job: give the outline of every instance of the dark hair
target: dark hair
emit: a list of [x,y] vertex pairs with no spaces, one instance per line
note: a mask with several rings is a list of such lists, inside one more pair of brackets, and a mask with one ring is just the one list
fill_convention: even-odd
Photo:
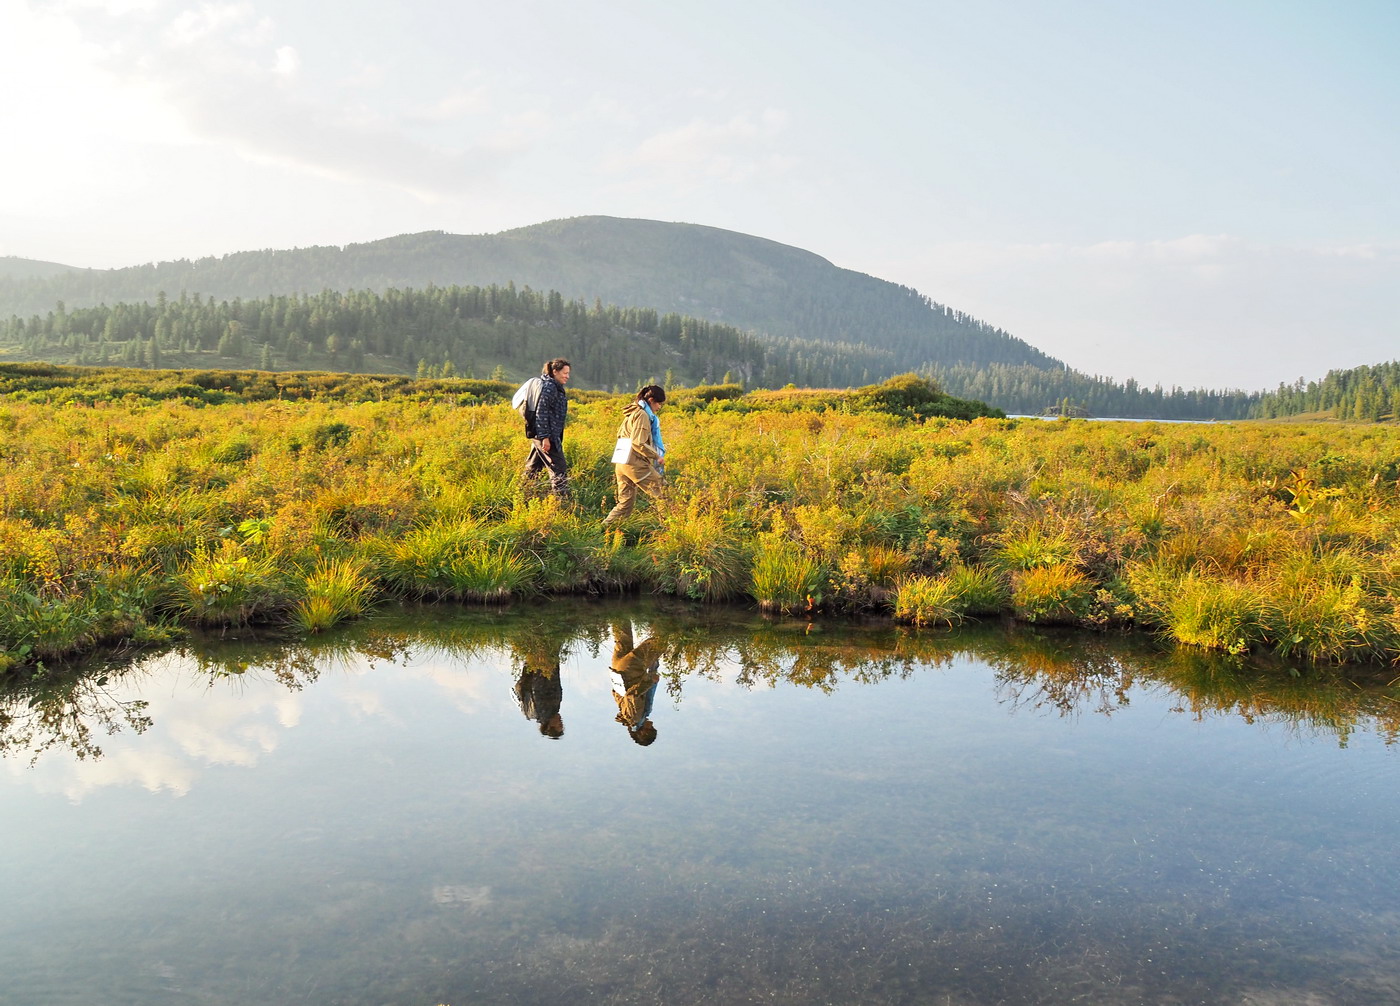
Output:
[[570,363],[567,359],[560,357],[546,362],[543,367],[542,373],[552,376],[560,369],[566,367],[571,367]]
[[641,725],[634,729],[629,729],[629,734],[635,743],[641,746],[649,746],[654,742],[657,736],[657,730],[650,720],[646,720]]
[[666,398],[666,392],[661,386],[655,385],[647,385],[639,390],[637,397],[638,402],[646,398],[654,403],[661,404],[665,402]]

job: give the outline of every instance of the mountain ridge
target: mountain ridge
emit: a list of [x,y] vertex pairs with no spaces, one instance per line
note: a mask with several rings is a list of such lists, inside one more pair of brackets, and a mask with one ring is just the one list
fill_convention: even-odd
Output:
[[198,294],[221,299],[340,290],[384,290],[453,285],[513,285],[560,292],[565,298],[680,313],[776,337],[865,345],[892,352],[894,372],[929,365],[1006,363],[1059,370],[1067,365],[1001,329],[936,302],[913,289],[838,266],[818,254],[768,239],[705,225],[603,216],[562,218],[483,236],[427,231],[338,246],[262,250],[25,279],[0,277],[0,316],[41,314],[62,303],[68,308]]

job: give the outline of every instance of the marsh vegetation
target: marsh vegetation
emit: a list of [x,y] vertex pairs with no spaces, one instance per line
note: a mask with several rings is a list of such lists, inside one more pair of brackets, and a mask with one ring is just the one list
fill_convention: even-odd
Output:
[[1390,663],[1400,652],[1400,432],[1388,426],[1051,422],[938,415],[963,406],[913,376],[854,392],[754,391],[728,386],[675,391],[665,422],[672,487],[662,504],[639,509],[618,539],[605,536],[600,521],[612,503],[611,447],[620,400],[594,391],[573,402],[565,447],[572,473],[573,503],[527,496],[517,475],[524,447],[517,418],[489,382],[434,381],[403,395],[374,389],[375,401],[327,384],[308,397],[259,399],[235,390],[103,397],[51,387],[11,390],[0,414],[0,662],[24,668],[107,644],[160,642],[190,626],[269,624],[314,634],[389,598],[479,602],[535,594],[640,592],[712,601],[749,600],[768,610],[806,616],[880,612],[915,625],[942,625],[1002,614],[1029,624],[1154,633],[1186,645],[1237,654],[1268,653],[1302,661]]

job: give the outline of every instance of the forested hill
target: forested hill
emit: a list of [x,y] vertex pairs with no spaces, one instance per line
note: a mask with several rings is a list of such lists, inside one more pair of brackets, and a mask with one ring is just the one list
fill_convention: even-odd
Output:
[[1400,421],[1400,360],[1386,363],[1328,372],[1322,380],[1283,385],[1261,396],[1253,414],[1262,418],[1277,418],[1295,415],[1320,415],[1332,418],[1365,422],[1373,422],[1383,420]]
[[892,374],[891,353],[866,347],[775,337],[760,338],[731,326],[648,309],[595,305],[508,285],[501,287],[436,287],[379,294],[366,291],[226,300],[192,297],[49,311],[46,315],[0,320],[0,352],[23,360],[103,366],[114,364],[151,368],[320,370],[436,376],[522,378],[537,372],[541,361],[560,354],[575,361],[575,384],[590,388],[632,388],[664,379],[668,385],[740,381],[751,386],[847,387],[866,384]]
[[0,317],[45,314],[61,302],[69,309],[102,304],[153,302],[161,292],[174,300],[184,293],[222,300],[320,292],[514,284],[592,303],[631,305],[690,316],[772,336],[867,346],[890,353],[891,374],[935,363],[943,366],[1000,364],[1062,370],[1065,365],[1006,332],[933,301],[912,289],[836,266],[816,254],[767,240],[707,226],[594,216],[560,220],[492,235],[455,235],[433,231],[348,246],[242,252],[223,256],[27,278],[0,276]]
[[66,274],[81,273],[85,271],[55,263],[9,256],[0,256],[0,279],[39,280]]

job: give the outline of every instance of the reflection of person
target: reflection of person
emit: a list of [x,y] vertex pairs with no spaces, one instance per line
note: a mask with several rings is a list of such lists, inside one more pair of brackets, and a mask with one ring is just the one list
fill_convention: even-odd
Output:
[[657,411],[661,409],[667,397],[664,389],[656,385],[649,385],[639,390],[636,400],[625,406],[617,437],[631,440],[631,452],[627,459],[614,465],[617,501],[615,506],[603,521],[605,527],[618,523],[631,513],[639,489],[656,499],[664,490],[664,464],[665,448],[661,436]]
[[643,746],[650,745],[656,739],[657,731],[650,718],[656,692],[660,679],[658,671],[662,646],[653,636],[634,646],[631,620],[613,622],[614,646],[611,668],[614,696],[619,710],[616,721],[624,725],[634,742]]
[[541,387],[533,415],[527,414],[527,435],[532,445],[526,460],[522,480],[527,493],[541,471],[549,471],[551,491],[559,498],[568,498],[568,472],[563,450],[563,437],[567,411],[567,396],[565,388],[571,374],[571,365],[566,359],[558,358],[545,362],[541,375]]
[[524,664],[514,687],[514,694],[526,718],[539,724],[540,733],[548,738],[557,739],[563,737],[564,727],[561,714],[562,692],[560,649],[556,646],[551,653],[546,646],[526,651]]

